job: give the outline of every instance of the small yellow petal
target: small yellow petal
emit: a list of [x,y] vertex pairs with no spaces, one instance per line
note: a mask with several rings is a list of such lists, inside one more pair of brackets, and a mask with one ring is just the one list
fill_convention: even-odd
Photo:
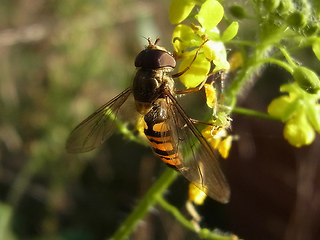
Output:
[[[207,197],[206,193],[199,188],[194,185],[195,184],[190,183],[189,186],[189,200],[193,202],[198,205],[202,205],[203,204],[206,197]],[[205,190],[204,188],[203,190]]]
[[231,136],[226,137],[224,140],[222,140],[219,146],[219,149],[218,149],[221,156],[226,159],[229,155],[229,152],[231,148],[233,137]]
[[140,119],[139,117],[136,125],[136,129],[138,130],[139,135],[145,137],[144,130],[144,128],[145,122],[143,117],[140,117]]
[[206,127],[206,128],[201,131],[203,132],[201,132],[203,137],[205,137],[208,141],[208,139],[212,138],[211,132],[212,130],[212,126],[210,126]]
[[206,101],[207,105],[211,108],[214,108],[216,106],[217,102],[217,97],[215,89],[212,84],[206,84],[204,85],[206,97],[207,100]]

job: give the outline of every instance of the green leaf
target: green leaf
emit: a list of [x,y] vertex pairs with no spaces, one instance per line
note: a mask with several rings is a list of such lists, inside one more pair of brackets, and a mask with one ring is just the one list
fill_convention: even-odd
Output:
[[[194,88],[196,87],[206,79],[208,73],[209,73],[211,65],[209,61],[205,58],[204,54],[199,54],[195,60],[192,64],[189,70],[187,70],[184,74],[180,76],[180,81],[184,84],[186,88]],[[195,50],[191,52],[189,52],[187,57],[183,58],[179,67],[179,72],[183,71],[183,70],[189,66],[194,56],[196,50]]]
[[222,42],[223,40],[224,42],[229,41],[235,37],[238,31],[239,27],[239,26],[238,22],[235,21],[231,23],[223,33],[221,38]]
[[312,47],[312,49],[314,53],[318,59],[319,61],[320,59],[320,38],[317,39],[317,40],[313,42]]
[[169,19],[172,24],[177,24],[181,22],[187,18],[196,4],[196,1],[194,0],[172,0],[169,10]]
[[197,21],[198,20],[202,27],[208,30],[212,29],[217,26],[217,24],[221,21],[224,14],[224,9],[220,3],[216,0],[207,0],[201,7],[200,11],[199,12],[196,16]]

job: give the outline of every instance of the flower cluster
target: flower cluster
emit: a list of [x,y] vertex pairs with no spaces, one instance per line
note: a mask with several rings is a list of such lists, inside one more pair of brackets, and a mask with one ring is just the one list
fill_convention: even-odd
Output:
[[[220,3],[216,0],[208,0],[201,4],[199,10],[194,17],[196,23],[198,24],[193,23],[189,25],[181,24],[182,21],[191,16],[194,8],[200,1],[192,0],[187,1],[183,0],[173,0],[170,9],[170,21],[174,24],[178,24],[174,30],[172,37],[172,41],[175,51],[176,57],[182,59],[179,68],[179,73],[190,65],[190,69],[184,74],[180,76],[181,82],[188,88],[192,88],[196,87],[204,81],[209,73],[213,63],[214,67],[212,72],[216,72],[223,69],[226,70],[230,68],[227,58],[226,48],[223,43],[234,38],[238,31],[238,22],[232,22],[221,35],[217,25],[222,19],[224,15],[224,9]],[[193,58],[197,53],[197,58]],[[194,60],[191,66],[190,63]]]
[[280,119],[283,122],[285,122],[284,133],[283,131],[284,137],[292,146],[299,147],[311,144],[315,137],[315,131],[320,132],[320,91],[316,92],[312,94],[304,90],[301,86],[296,83],[286,84],[281,86],[280,91],[288,93],[288,95],[284,95],[277,98],[272,101],[268,107],[269,114]]

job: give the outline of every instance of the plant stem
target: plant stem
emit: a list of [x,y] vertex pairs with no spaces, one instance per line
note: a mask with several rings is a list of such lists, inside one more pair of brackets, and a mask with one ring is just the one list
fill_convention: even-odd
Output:
[[288,62],[291,66],[296,66],[296,65],[288,52],[284,47],[279,47],[280,50]]
[[234,107],[232,111],[234,113],[250,116],[262,118],[270,120],[282,121],[280,119],[272,116],[268,114],[261,112],[250,109],[243,108],[239,107]]
[[176,207],[172,205],[168,202],[161,196],[158,198],[158,202],[160,206],[172,214],[175,218],[177,220],[185,227],[191,230],[192,231],[196,232],[196,230],[195,228],[189,220],[184,217]]
[[215,230],[211,231],[209,229],[203,228],[198,231],[197,230],[193,224],[181,214],[179,210],[168,202],[161,196],[158,197],[158,202],[160,206],[172,214],[175,218],[177,220],[185,227],[192,231],[197,233],[202,238],[216,240],[232,240],[239,239],[234,235],[223,235],[214,231]]
[[143,218],[148,212],[150,208],[156,204],[159,198],[167,189],[171,183],[175,180],[178,175],[177,172],[169,168],[167,168],[157,181],[154,183],[150,189],[144,196],[139,203],[131,213],[114,234],[110,239],[119,240],[128,238],[128,237],[134,230],[139,221],[143,219]]
[[293,70],[291,66],[287,63],[283,61],[273,58],[263,58],[265,59],[261,59],[260,63],[268,63],[275,64],[283,68],[287,71],[292,74],[293,72]]

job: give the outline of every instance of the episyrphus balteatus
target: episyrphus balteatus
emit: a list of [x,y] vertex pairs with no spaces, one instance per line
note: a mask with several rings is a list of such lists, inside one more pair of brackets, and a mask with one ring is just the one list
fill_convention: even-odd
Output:
[[135,63],[137,70],[132,86],[128,88],[105,104],[78,125],[71,133],[67,140],[66,147],[67,151],[73,153],[77,153],[89,151],[101,145],[112,133],[115,128],[115,118],[119,109],[123,106],[130,95],[133,94],[137,112],[144,116],[144,132],[154,152],[165,163],[170,167],[178,171],[192,183],[202,190],[210,197],[220,202],[224,203],[228,202],[230,194],[229,186],[219,165],[218,159],[214,151],[192,122],[187,116],[182,108],[179,104],[174,96],[177,93],[181,94],[189,92],[188,90],[184,91],[174,91],[174,82],[172,72],[176,65],[175,58],[165,49],[157,45],[158,39],[153,43],[148,39],[149,45],[136,56]]

